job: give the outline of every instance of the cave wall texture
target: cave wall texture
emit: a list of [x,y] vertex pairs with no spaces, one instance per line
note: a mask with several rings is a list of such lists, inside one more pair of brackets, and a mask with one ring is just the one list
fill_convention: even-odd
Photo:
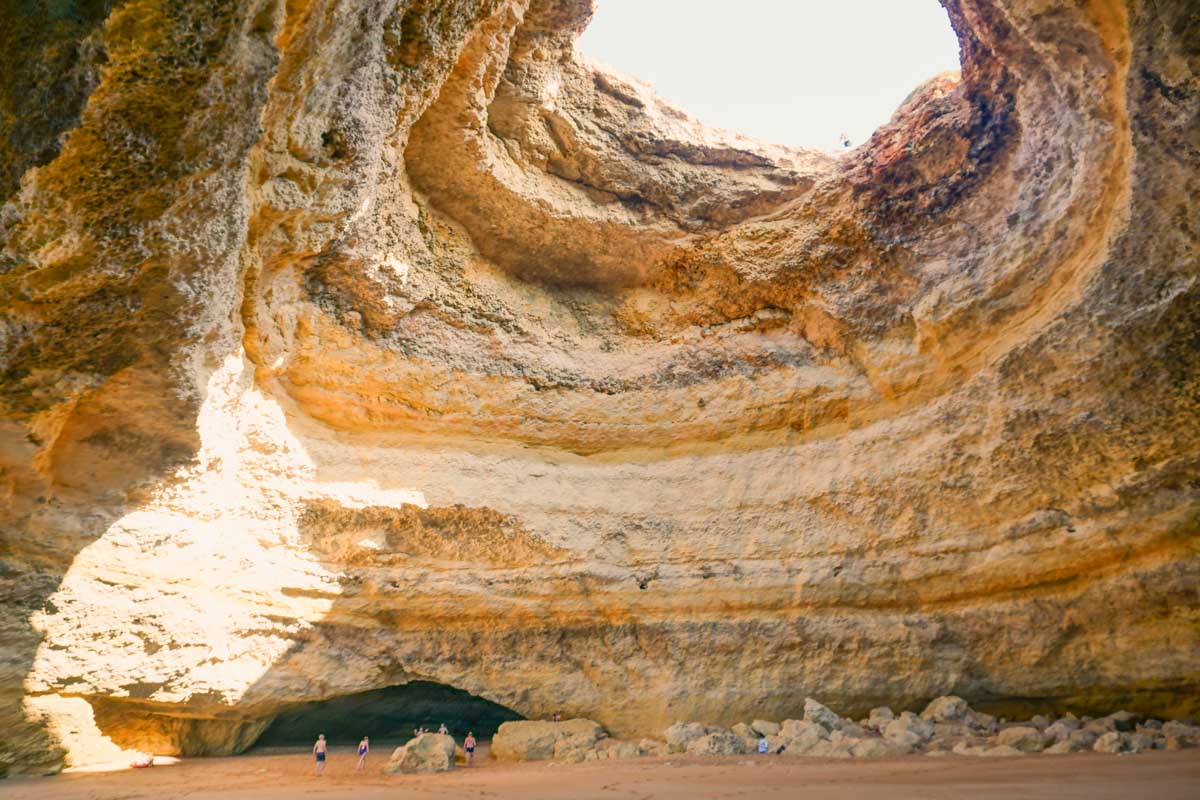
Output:
[[130,748],[180,754],[230,753],[250,745],[282,708],[420,679],[449,684],[535,718],[555,710],[596,719],[621,736],[658,731],[674,720],[798,716],[806,694],[847,713],[956,693],[985,708],[1053,708],[1200,716],[1200,10],[1186,0],[942,0],[962,44],[962,72],[924,83],[866,145],[836,157],[707,129],[638,82],[591,65],[572,46],[593,12],[590,0],[127,0],[109,2],[2,0],[0,103],[0,731],[0,772],[47,772]]

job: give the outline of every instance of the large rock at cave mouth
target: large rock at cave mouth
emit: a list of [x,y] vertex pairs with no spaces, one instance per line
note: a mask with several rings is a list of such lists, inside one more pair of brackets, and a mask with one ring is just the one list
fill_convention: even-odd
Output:
[[455,757],[456,745],[454,739],[449,735],[433,733],[425,733],[413,739],[403,746],[396,748],[382,769],[384,773],[392,774],[401,773],[406,774],[450,771],[455,768]]
[[491,743],[491,755],[499,761],[535,761],[562,757],[570,751],[584,751],[592,747],[602,737],[606,735],[602,727],[594,721],[583,719],[571,719],[557,722],[541,720],[514,721],[503,723],[499,728]]
[[923,83],[864,146],[837,156],[709,130],[638,83],[581,60],[573,46],[593,10],[590,0],[319,0],[303,3],[126,0],[48,23],[38,5],[5,6],[0,26],[11,89],[0,98],[0,686],[0,771],[54,771],[83,739],[190,754],[240,751],[279,713],[303,704],[421,680],[453,686],[527,717],[587,716],[622,738],[661,731],[676,719],[799,718],[810,694],[853,719],[880,705],[913,711],[946,694],[1007,717],[1069,709],[1094,716],[1117,707],[1162,718],[1200,716],[1200,558],[1198,547],[1200,277],[1195,139],[1197,21],[1188,3],[945,0],[962,47],[962,71]]

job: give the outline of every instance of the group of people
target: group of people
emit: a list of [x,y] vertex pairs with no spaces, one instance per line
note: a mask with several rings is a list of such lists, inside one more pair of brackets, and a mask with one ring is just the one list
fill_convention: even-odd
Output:
[[[320,734],[315,743],[313,749],[315,764],[315,775],[319,777],[323,774],[328,752],[328,745],[324,734]],[[355,771],[363,771],[370,749],[368,737],[364,736],[360,742],[357,749],[358,760]],[[473,733],[469,731],[463,743],[463,747],[468,765],[472,763],[477,743]],[[419,727],[413,730],[414,738],[430,732],[423,727]],[[443,723],[439,726],[438,734],[449,735],[447,726]]]

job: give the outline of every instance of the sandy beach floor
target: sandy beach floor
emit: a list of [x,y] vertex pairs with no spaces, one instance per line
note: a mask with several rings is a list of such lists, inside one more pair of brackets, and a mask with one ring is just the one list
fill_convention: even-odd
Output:
[[554,763],[498,764],[484,756],[472,767],[435,775],[384,775],[379,771],[391,749],[376,748],[365,772],[355,774],[352,748],[333,749],[324,777],[314,778],[308,751],[257,752],[235,757],[186,760],[174,766],[103,773],[73,773],[48,778],[0,780],[0,797],[18,800],[128,800],[162,798],[273,800],[300,797],[364,800],[382,798],[520,798],[524,800],[595,798],[755,798],[872,798],[937,800],[941,798],[1007,798],[1069,800],[1073,798],[1141,798],[1195,800],[1200,797],[1200,750],[1114,756],[1089,753],[997,759],[915,756],[901,759],[854,761],[748,756],[713,759],[676,756],[567,765]]

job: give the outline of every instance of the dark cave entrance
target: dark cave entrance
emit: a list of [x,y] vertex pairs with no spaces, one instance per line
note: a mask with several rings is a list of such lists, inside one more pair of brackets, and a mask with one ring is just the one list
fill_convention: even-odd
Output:
[[255,747],[311,746],[318,734],[324,734],[333,746],[356,745],[362,736],[369,736],[373,742],[404,742],[411,738],[413,729],[422,726],[434,732],[444,722],[455,739],[460,740],[471,730],[478,738],[490,738],[502,722],[524,719],[521,715],[503,706],[447,685],[425,681],[414,682],[302,704],[279,714],[256,743]]

